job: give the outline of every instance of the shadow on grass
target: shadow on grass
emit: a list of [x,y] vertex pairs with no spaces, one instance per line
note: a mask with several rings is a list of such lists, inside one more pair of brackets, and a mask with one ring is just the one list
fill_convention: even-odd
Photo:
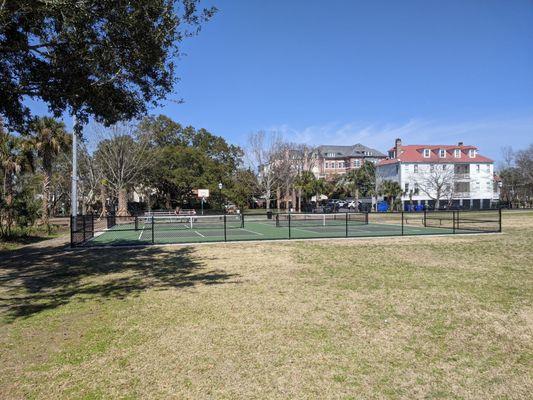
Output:
[[217,269],[207,270],[201,260],[194,256],[194,249],[189,247],[167,249],[158,247],[140,248],[84,249],[70,250],[66,248],[45,247],[37,249],[25,248],[12,251],[0,252],[0,311],[11,321],[64,305],[75,299],[81,301],[90,299],[123,298],[137,295],[142,291],[149,289],[178,289],[203,284],[208,285],[226,283],[236,274],[229,274]]

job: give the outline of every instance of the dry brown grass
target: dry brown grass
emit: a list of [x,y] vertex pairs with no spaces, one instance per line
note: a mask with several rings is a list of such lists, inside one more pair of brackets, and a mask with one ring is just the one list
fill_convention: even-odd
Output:
[[532,371],[533,295],[533,213],[505,215],[504,235],[399,238],[317,242],[219,244],[206,246],[68,252],[51,249],[28,254],[14,252],[4,258],[0,272],[0,292],[3,320],[0,324],[0,398],[275,398],[456,398],[477,399],[498,398],[526,399],[533,390]]

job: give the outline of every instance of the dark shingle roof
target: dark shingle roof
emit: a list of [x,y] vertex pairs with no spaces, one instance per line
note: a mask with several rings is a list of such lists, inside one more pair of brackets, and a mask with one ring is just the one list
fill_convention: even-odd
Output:
[[324,145],[318,146],[318,150],[321,156],[328,158],[327,154],[331,153],[335,153],[335,157],[386,157],[384,154],[377,150],[368,147],[359,143],[354,145],[349,146],[331,145]]

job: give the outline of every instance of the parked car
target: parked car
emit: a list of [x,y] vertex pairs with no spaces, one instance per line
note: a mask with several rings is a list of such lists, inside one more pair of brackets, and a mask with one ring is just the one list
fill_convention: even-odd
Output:
[[353,201],[348,202],[346,206],[346,207],[350,209],[359,210],[360,208],[360,203],[355,201],[356,200],[351,200]]

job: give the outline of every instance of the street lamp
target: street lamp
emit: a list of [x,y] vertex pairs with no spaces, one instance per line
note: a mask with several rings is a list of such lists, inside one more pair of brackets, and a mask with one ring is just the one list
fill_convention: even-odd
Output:
[[223,207],[223,203],[222,192],[223,184],[220,182],[218,185],[219,191],[219,195],[221,208],[224,212],[225,214],[225,211]]

